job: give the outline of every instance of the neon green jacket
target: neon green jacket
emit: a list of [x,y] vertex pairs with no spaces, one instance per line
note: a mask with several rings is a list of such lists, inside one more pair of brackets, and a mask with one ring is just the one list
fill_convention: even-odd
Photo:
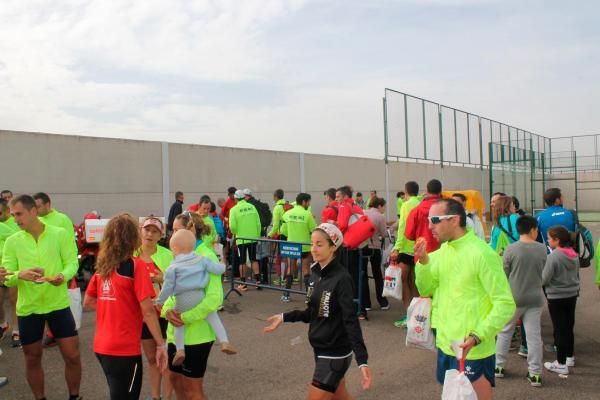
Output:
[[210,226],[211,230],[209,234],[202,237],[202,240],[207,243],[208,243],[209,246],[212,246],[216,240],[217,236],[217,233],[216,228],[214,222],[210,216],[205,216],[207,217],[202,218],[202,220],[205,224]]
[[4,223],[14,230],[15,232],[20,230],[20,228],[16,223],[14,220],[14,217],[10,216]]
[[600,253],[598,253],[600,250],[600,241],[599,241],[596,249],[595,256],[596,277],[596,282],[595,280],[596,285],[600,287]]
[[400,253],[413,254],[414,242],[406,238],[404,234],[407,220],[410,213],[413,209],[419,205],[420,201],[416,196],[412,196],[405,202],[403,202],[400,208],[400,212],[397,235],[397,239],[395,244],[394,249]]
[[206,257],[210,259],[215,262],[219,262],[219,260],[213,249],[213,248],[207,246],[206,242],[202,242],[201,244],[196,247],[195,252],[198,255]]
[[[173,260],[173,256],[172,252],[168,249],[157,244],[157,250],[151,257],[152,260],[161,271],[163,275]],[[134,252],[134,257],[140,257],[140,248]]]
[[[255,238],[259,238],[261,233],[261,227],[259,214],[254,206],[242,199],[231,209],[229,219],[229,224],[231,232],[238,237]],[[236,245],[257,242],[254,240],[242,240],[236,239]]]
[[[206,317],[211,313],[216,311],[223,302],[223,289],[220,275],[216,275],[211,272],[209,282],[205,289],[205,297],[197,306],[192,309],[181,314],[182,319],[185,327],[184,340],[184,345],[194,345],[211,342],[215,340],[215,334],[212,328],[206,321]],[[161,311],[161,316],[165,317],[168,310],[175,308],[175,297],[171,296],[165,303]],[[173,324],[169,323],[167,330],[167,339],[168,343],[175,343]]]
[[13,228],[13,227],[9,225],[4,222],[0,222],[0,261],[2,260],[2,256],[4,244],[7,238],[11,236],[18,231]]
[[[2,261],[2,265],[9,271],[14,272],[4,284],[9,287],[17,285],[19,294],[16,309],[17,316],[27,316],[33,314],[44,314],[70,307],[70,300],[67,288],[68,283],[78,271],[78,263],[76,247],[73,243],[73,238],[63,229],[49,225],[44,225],[44,230],[36,242],[31,234],[23,230],[19,231],[8,238],[5,243]],[[64,281],[59,287],[46,282],[40,284],[18,279],[18,271],[36,267],[44,268],[44,277],[53,277],[61,273],[64,277]]]
[[74,227],[72,222],[70,218],[66,214],[59,212],[53,209],[47,215],[39,218],[44,224],[49,225],[60,227],[66,230],[75,241]]
[[[317,225],[315,220],[311,212],[303,207],[298,205],[297,205],[292,209],[291,209],[283,215],[283,224],[281,229],[281,233],[286,236],[288,241],[293,242],[311,243],[311,234],[315,229]],[[307,252],[311,250],[311,245],[302,245],[302,252]]]
[[403,198],[401,197],[400,196],[397,200],[397,213],[400,218],[401,212],[401,210],[402,206],[405,202]]
[[429,261],[428,265],[416,264],[416,284],[421,296],[433,296],[437,299],[431,313],[435,315],[437,332],[435,345],[448,355],[452,355],[451,342],[455,340],[463,340],[472,332],[481,339],[481,343],[471,349],[467,356],[469,360],[483,359],[496,353],[495,337],[512,318],[516,308],[508,281],[503,268],[502,259],[483,241],[478,238],[472,231],[468,231],[464,236],[456,240],[443,243],[439,249],[429,254]]
[[268,232],[268,237],[271,238],[278,234],[280,230],[282,221],[282,217],[284,213],[284,209],[283,205],[287,202],[285,199],[282,199],[277,201],[273,209],[272,215],[273,213],[272,227],[269,233]]

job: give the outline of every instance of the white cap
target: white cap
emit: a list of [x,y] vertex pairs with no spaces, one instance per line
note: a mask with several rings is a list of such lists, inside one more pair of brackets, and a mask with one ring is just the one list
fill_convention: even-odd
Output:
[[337,249],[342,245],[343,241],[343,235],[339,228],[333,224],[329,223],[323,223],[318,225],[317,229],[324,231],[334,244]]
[[244,188],[242,192],[244,196],[250,196],[252,195],[252,191],[248,188]]
[[238,189],[238,190],[235,191],[234,196],[237,199],[242,199],[244,198],[244,194],[243,190]]

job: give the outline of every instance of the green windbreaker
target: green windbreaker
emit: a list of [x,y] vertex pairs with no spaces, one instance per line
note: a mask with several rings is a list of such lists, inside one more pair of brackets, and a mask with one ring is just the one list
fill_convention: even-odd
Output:
[[196,247],[195,252],[198,255],[209,258],[210,259],[215,262],[219,262],[219,260],[213,249],[213,248],[207,246],[206,242],[202,242],[201,244]]
[[[260,218],[256,209],[253,205],[242,199],[231,209],[229,217],[229,224],[231,232],[237,237],[256,238],[260,238],[261,230]],[[242,240],[236,239],[236,244],[256,243],[256,240]]]
[[[311,212],[303,207],[298,205],[297,205],[292,209],[291,209],[283,215],[283,224],[281,229],[281,233],[286,236],[288,241],[294,242],[311,243],[311,234],[316,228],[316,222]],[[302,245],[302,252],[307,252],[311,250],[311,245]]]
[[10,216],[4,223],[14,230],[15,232],[20,230],[20,228],[16,223],[14,220],[14,217]]
[[400,198],[397,198],[397,214],[399,217],[400,219],[402,205],[404,204],[404,199],[402,197],[398,197]]
[[72,222],[70,218],[66,214],[59,212],[54,209],[52,209],[47,215],[39,218],[44,224],[49,225],[60,227],[66,230],[69,235],[75,240],[74,227]]
[[17,232],[13,227],[9,225],[4,222],[0,222],[0,262],[2,259],[3,249],[5,241],[11,236]]
[[[78,263],[76,247],[73,243],[73,237],[67,233],[64,229],[49,225],[44,225],[44,230],[36,241],[31,234],[23,230],[19,231],[6,239],[2,260],[2,266],[14,273],[6,280],[5,285],[9,287],[17,285],[19,294],[16,309],[17,316],[27,316],[33,314],[44,314],[70,307],[70,300],[67,288],[68,283],[78,271]],[[47,282],[43,283],[35,283],[18,279],[18,271],[37,267],[44,268],[44,277],[53,277],[61,273],[64,277],[64,281],[60,286],[55,286]]]
[[395,244],[394,249],[400,253],[413,254],[414,242],[406,238],[404,234],[407,219],[411,211],[420,204],[419,199],[415,196],[411,196],[406,202],[402,203],[400,209],[399,220],[396,243]]
[[284,213],[284,209],[283,205],[287,202],[285,199],[282,199],[277,201],[273,209],[272,227],[269,233],[268,232],[268,237],[271,238],[278,234],[280,230],[282,221],[282,217]]
[[217,237],[217,233],[216,228],[214,222],[210,216],[205,216],[207,217],[202,218],[202,220],[205,224],[210,226],[211,230],[209,234],[202,237],[202,240],[208,244],[209,246],[213,245]]
[[416,285],[421,295],[426,296],[434,295],[436,301],[432,312],[435,316],[435,325],[437,329],[436,344],[446,355],[452,355],[451,342],[455,340],[463,340],[472,332],[481,339],[481,343],[471,349],[467,356],[469,360],[483,359],[496,353],[495,337],[512,317],[516,308],[508,281],[503,268],[502,260],[492,249],[469,230],[464,236],[456,240],[443,243],[439,249],[429,254],[429,263],[425,265],[416,263]]
[[595,257],[596,277],[596,282],[595,280],[596,285],[600,287],[600,253],[598,253],[600,250],[600,242],[599,240],[595,253]]

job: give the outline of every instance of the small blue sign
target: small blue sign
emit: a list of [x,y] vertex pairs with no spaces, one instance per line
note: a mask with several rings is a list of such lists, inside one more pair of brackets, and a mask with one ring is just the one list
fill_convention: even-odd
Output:
[[302,255],[302,245],[300,244],[284,243],[280,243],[279,247],[280,249],[280,253],[281,257],[286,258],[297,259],[301,259]]

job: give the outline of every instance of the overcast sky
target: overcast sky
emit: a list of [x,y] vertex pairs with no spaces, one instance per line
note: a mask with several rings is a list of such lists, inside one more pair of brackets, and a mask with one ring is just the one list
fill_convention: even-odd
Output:
[[469,0],[353,1],[254,0],[232,1],[113,1],[105,0],[41,1],[3,0],[0,9],[0,129],[116,137],[383,158],[382,96],[386,87],[411,93],[548,136],[600,133],[600,30],[598,1],[506,1]]

